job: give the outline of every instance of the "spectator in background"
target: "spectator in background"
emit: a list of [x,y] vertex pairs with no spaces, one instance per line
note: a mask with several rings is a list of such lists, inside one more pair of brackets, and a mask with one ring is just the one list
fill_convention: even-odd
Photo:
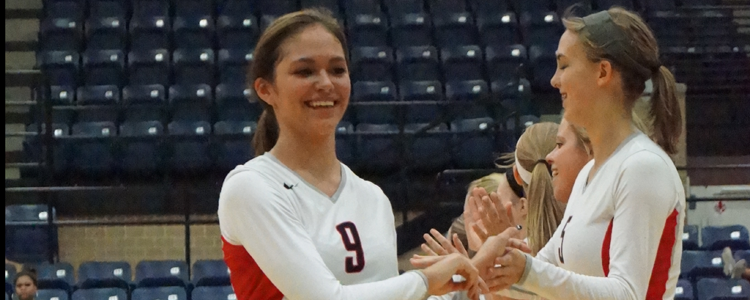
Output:
[[37,275],[35,269],[30,269],[28,270],[23,270],[17,274],[14,280],[14,284],[15,292],[13,296],[13,300],[33,300],[36,298],[37,290]]

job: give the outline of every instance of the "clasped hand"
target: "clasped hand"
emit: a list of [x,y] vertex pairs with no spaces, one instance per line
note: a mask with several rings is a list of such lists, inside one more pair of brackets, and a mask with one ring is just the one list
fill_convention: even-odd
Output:
[[[510,221],[512,218],[510,209],[502,206],[495,192],[489,195],[482,189],[477,188],[473,190],[469,198],[470,205],[476,205],[475,220],[481,220],[484,226],[479,226],[467,223],[467,231],[474,231],[481,239],[483,243],[477,253],[471,260],[471,264],[478,270],[480,278],[486,284],[489,291],[494,292],[505,289],[518,282],[525,269],[526,257],[521,251],[529,253],[531,249],[522,241],[517,239],[520,229],[512,226]],[[429,234],[424,235],[425,243],[420,246],[428,256],[415,255],[411,260],[412,265],[418,268],[424,268],[435,264],[451,256],[460,255],[468,258],[467,250],[456,234],[452,236],[453,244],[436,230],[432,229]],[[468,289],[470,299],[477,299],[482,289]]]

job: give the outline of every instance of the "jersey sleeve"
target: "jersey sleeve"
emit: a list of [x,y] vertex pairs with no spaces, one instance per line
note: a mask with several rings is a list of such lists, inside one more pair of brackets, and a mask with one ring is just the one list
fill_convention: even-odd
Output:
[[324,263],[293,206],[283,195],[281,189],[274,189],[269,179],[255,172],[244,171],[227,178],[221,192],[218,211],[222,235],[229,241],[236,244],[241,244],[254,259],[267,277],[286,298],[291,300],[306,299],[342,299],[386,300],[391,299],[423,299],[426,295],[426,284],[418,273],[409,272],[382,281],[344,286],[340,283]]
[[527,256],[527,270],[518,285],[522,288],[528,290],[548,299],[645,299],[649,288],[649,282],[651,277],[665,224],[675,209],[675,200],[679,195],[678,188],[673,185],[673,174],[670,169],[671,165],[665,162],[662,157],[647,151],[641,151],[626,159],[620,169],[620,175],[614,189],[614,214],[609,255],[609,268],[607,277],[595,277],[578,274],[562,269],[544,261]]

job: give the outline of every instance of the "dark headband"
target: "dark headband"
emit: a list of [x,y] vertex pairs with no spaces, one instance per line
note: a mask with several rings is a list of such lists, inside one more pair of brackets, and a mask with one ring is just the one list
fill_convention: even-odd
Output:
[[582,19],[585,26],[580,32],[588,35],[589,39],[596,44],[598,44],[603,48],[605,52],[624,67],[629,68],[636,72],[644,78],[651,78],[654,73],[658,70],[660,66],[646,67],[639,63],[629,54],[627,50],[633,48],[627,45],[634,42],[625,35],[622,29],[614,23],[608,11],[602,11],[583,17]]
[[505,174],[507,180],[509,184],[511,189],[513,190],[514,194],[520,198],[524,197],[524,191],[522,187],[520,186],[516,180],[512,170],[513,169],[506,171]]

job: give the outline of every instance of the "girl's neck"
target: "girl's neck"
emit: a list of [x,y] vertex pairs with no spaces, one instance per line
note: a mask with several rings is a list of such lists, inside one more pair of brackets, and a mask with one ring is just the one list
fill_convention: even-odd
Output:
[[269,152],[286,166],[298,173],[306,173],[318,178],[327,178],[331,176],[337,176],[340,172],[340,166],[335,151],[335,134],[332,133],[328,136],[302,137],[289,134],[284,134],[282,129],[276,144]]

